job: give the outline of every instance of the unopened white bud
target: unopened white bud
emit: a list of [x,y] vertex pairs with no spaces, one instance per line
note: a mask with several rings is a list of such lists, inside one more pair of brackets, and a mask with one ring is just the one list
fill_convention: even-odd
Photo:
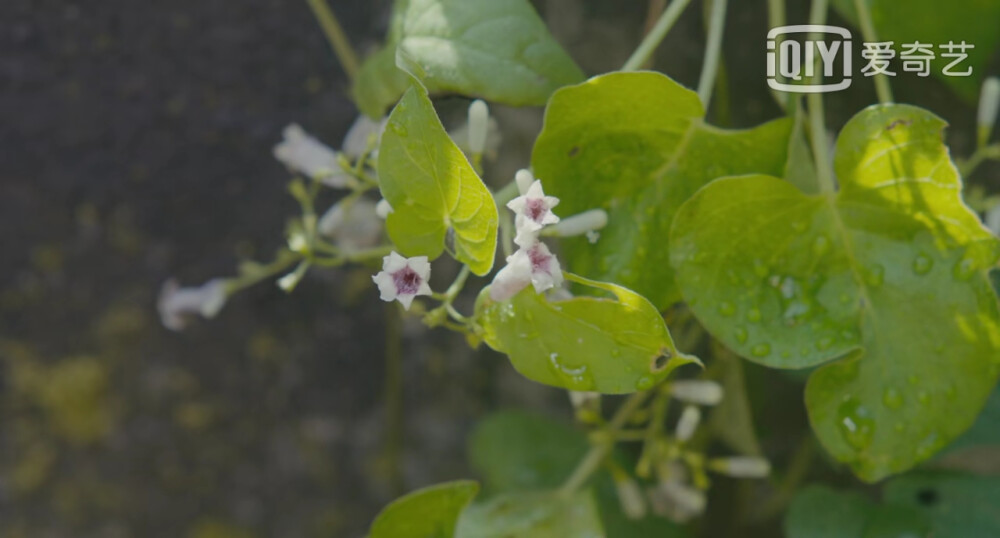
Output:
[[568,391],[570,401],[574,408],[579,408],[588,405],[592,402],[599,402],[601,393],[584,391],[572,391]]
[[521,195],[525,195],[534,181],[534,177],[530,171],[526,169],[521,169],[516,172],[515,176],[515,180],[518,190]]
[[694,404],[705,405],[715,405],[719,403],[723,396],[723,390],[720,384],[713,381],[705,380],[685,380],[671,383],[670,390],[671,395],[679,400]]
[[161,290],[157,305],[161,320],[166,328],[176,331],[182,330],[185,325],[185,316],[193,314],[200,315],[205,318],[211,318],[218,314],[228,298],[227,280],[220,278],[215,278],[198,287],[180,287],[176,280],[172,279],[165,282]]
[[736,457],[722,458],[709,461],[708,466],[711,470],[733,477],[740,478],[762,478],[769,475],[771,468],[770,464],[766,459],[750,456],[734,456]]
[[544,234],[562,237],[569,237],[581,235],[598,230],[606,226],[608,221],[607,213],[602,209],[593,209],[569,217],[548,228]]
[[468,141],[470,151],[474,154],[481,154],[484,149],[488,131],[489,121],[489,112],[487,104],[482,100],[477,99],[471,103],[468,112]]
[[382,219],[386,219],[389,214],[393,212],[393,209],[387,200],[384,198],[378,201],[375,207],[375,212],[378,217]]
[[985,216],[985,223],[987,228],[995,235],[1000,235],[1000,204],[998,204],[988,210]]
[[615,473],[614,480],[620,505],[623,513],[630,519],[636,520],[641,519],[646,515],[646,503],[639,486],[636,481],[623,472],[619,473]]
[[682,514],[692,517],[703,513],[706,505],[706,497],[704,492],[682,483],[671,481],[660,483],[659,490],[665,497],[673,502]]
[[989,77],[983,84],[981,92],[978,113],[978,120],[980,144],[983,145],[987,142],[997,119],[998,112],[1000,112],[1000,78],[994,77]]
[[693,435],[699,424],[701,419],[701,414],[699,409],[694,406],[687,406],[683,411],[675,429],[675,436],[678,441],[685,442],[689,440]]

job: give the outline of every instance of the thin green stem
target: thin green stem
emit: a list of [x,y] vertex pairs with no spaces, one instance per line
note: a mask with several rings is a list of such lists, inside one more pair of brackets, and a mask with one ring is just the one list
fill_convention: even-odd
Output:
[[[821,93],[812,93],[808,95],[809,119],[811,139],[820,191],[825,194],[833,194],[835,190],[831,164],[828,153],[822,95]],[[813,0],[810,15],[810,25],[821,25],[825,23],[828,6],[828,0]],[[814,84],[822,79],[821,71],[817,70],[813,78]],[[810,39],[817,40],[821,37],[817,34],[811,34]]]
[[648,62],[655,50],[665,37],[691,0],[673,0],[669,6],[665,9],[649,33],[645,36],[636,49],[622,67],[621,71],[633,71],[639,69]]
[[355,52],[334,13],[324,0],[307,0],[309,5],[340,62],[345,72],[352,81],[356,78],[359,68],[359,63]]
[[970,176],[979,165],[986,160],[1000,160],[1000,143],[987,146],[980,146],[969,158],[958,165],[960,175],[964,178]]
[[[854,0],[854,6],[857,13],[864,40],[870,43],[879,41],[873,24],[868,3],[866,0]],[[893,102],[893,98],[891,89],[887,75],[881,74],[877,74],[873,77],[875,82],[876,92],[880,103],[884,104]]]
[[401,347],[402,329],[401,317],[395,305],[388,304],[385,309],[386,315],[386,334],[384,395],[386,427],[383,450],[386,473],[390,487],[394,494],[401,494],[404,488],[400,459],[402,448],[403,411],[402,362],[402,351]]
[[559,489],[559,493],[564,496],[568,496],[578,490],[600,466],[614,446],[613,440],[618,432],[626,423],[633,413],[638,410],[653,391],[645,391],[631,394],[618,409],[606,429],[608,440],[593,445],[570,476]]
[[698,95],[707,110],[711,98],[717,74],[724,31],[727,4],[727,0],[713,0],[711,8],[706,51],[698,86]]
[[[780,27],[785,25],[786,17],[786,9],[785,0],[768,0],[768,19],[770,28]],[[775,100],[783,110],[787,110],[790,98],[789,94],[775,89],[770,89]],[[783,78],[776,72],[778,82],[783,82]],[[776,46],[780,47],[780,36]]]

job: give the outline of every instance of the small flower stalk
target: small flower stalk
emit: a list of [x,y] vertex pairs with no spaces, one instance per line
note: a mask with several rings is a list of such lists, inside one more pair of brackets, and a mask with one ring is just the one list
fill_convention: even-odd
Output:
[[228,296],[227,283],[226,279],[216,278],[209,281],[198,287],[181,287],[175,279],[169,279],[164,283],[160,293],[157,306],[161,321],[166,328],[175,331],[180,331],[187,325],[187,318],[193,315],[199,315],[207,319],[215,317],[225,304]]
[[421,295],[428,296],[433,294],[428,282],[430,275],[430,265],[426,256],[406,258],[394,251],[383,258],[383,270],[371,278],[378,287],[382,300],[388,302],[398,300],[408,311],[414,298]]

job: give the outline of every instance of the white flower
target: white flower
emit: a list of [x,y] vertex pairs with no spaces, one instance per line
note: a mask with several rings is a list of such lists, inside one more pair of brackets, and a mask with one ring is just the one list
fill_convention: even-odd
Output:
[[186,315],[200,315],[206,318],[213,318],[221,309],[227,300],[226,279],[216,278],[209,281],[198,287],[181,287],[175,279],[169,279],[162,286],[157,306],[163,326],[171,330],[178,331],[184,328]]
[[405,258],[394,251],[383,258],[383,270],[371,278],[378,286],[383,301],[397,300],[408,310],[415,296],[422,295],[431,295],[432,291],[428,283],[430,272],[430,265],[426,256],[421,256]]
[[[676,522],[683,523],[704,512],[707,502],[704,492],[681,482],[665,481],[660,483],[656,490],[668,504],[667,515]],[[651,499],[655,504],[655,500]]]
[[691,439],[701,419],[701,413],[697,407],[688,405],[683,411],[675,429],[675,436],[678,441],[685,442]]
[[646,504],[644,498],[637,482],[622,471],[613,474],[614,481],[622,511],[629,519],[638,520],[646,516]]
[[273,152],[275,157],[290,169],[302,173],[331,187],[340,188],[346,187],[352,179],[340,166],[337,153],[307,133],[298,124],[291,124],[284,129],[282,142],[275,146]]
[[383,198],[376,204],[375,208],[375,212],[377,216],[383,220],[387,218],[389,214],[393,212],[393,209],[387,200]]
[[735,457],[721,458],[708,461],[709,468],[720,473],[737,478],[762,478],[770,474],[771,467],[769,462],[765,459],[759,457],[745,456],[733,456]]
[[542,188],[541,181],[536,179],[521,196],[515,198],[507,203],[507,207],[516,213],[515,225],[519,233],[523,230],[530,232],[536,232],[546,225],[559,222],[559,218],[551,211],[559,202],[558,198],[545,195]]
[[994,77],[989,77],[983,83],[978,110],[977,121],[981,134],[980,133],[982,143],[987,142],[997,118],[998,112],[1000,109],[1000,78]]
[[370,147],[376,148],[370,155],[373,158],[377,156],[377,148],[380,137],[384,131],[388,121],[387,116],[379,120],[374,120],[364,115],[360,115],[351,126],[346,134],[342,144],[341,151],[346,155],[354,159],[358,158]]
[[369,200],[362,198],[356,200],[345,209],[343,202],[337,202],[322,215],[317,224],[317,231],[321,234],[334,240],[339,247],[349,250],[355,250],[375,245],[381,237],[382,223],[376,214],[376,204]]
[[720,402],[723,396],[723,390],[720,384],[713,381],[705,380],[685,380],[672,382],[670,386],[670,393],[673,397],[686,402],[701,405],[714,405]]
[[522,247],[507,259],[507,265],[498,272],[491,286],[490,297],[496,301],[502,301],[510,299],[529,284],[533,285],[537,294],[552,288],[561,286],[563,281],[561,267],[556,257],[552,254],[544,243],[536,242],[531,246],[527,248]]

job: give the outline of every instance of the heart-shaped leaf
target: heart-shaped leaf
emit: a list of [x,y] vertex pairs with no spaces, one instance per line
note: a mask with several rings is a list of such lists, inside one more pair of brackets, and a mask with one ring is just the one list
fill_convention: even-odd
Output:
[[397,65],[417,78],[433,93],[452,92],[512,105],[542,105],[557,88],[583,80],[582,72],[554,39],[527,0],[409,0],[403,17],[402,36],[397,49]]
[[784,118],[750,130],[722,130],[704,123],[704,109],[696,94],[661,74],[650,72],[620,72],[595,77],[581,84],[556,91],[546,110],[544,127],[533,149],[532,162],[535,174],[544,181],[547,192],[560,198],[560,211],[567,215],[599,207],[607,209],[610,219],[595,245],[580,237],[562,243],[573,270],[591,278],[620,283],[649,298],[660,310],[679,300],[665,239],[678,207],[708,181],[721,176],[751,173],[783,174],[792,121]]
[[406,93],[390,114],[386,130],[382,136],[378,161],[379,181],[382,194],[393,208],[386,222],[388,234],[401,253],[407,256],[426,255],[433,260],[443,252],[449,228],[454,231],[454,252],[456,259],[468,265],[473,273],[484,276],[493,266],[497,239],[498,211],[492,196],[462,152],[448,136],[424,90],[415,84]]
[[505,538],[509,537],[530,538],[600,538],[605,536],[592,494],[585,490],[568,496],[546,491],[541,492],[504,494],[485,502],[472,505],[463,513],[459,523],[458,538]]
[[698,360],[677,350],[661,315],[649,301],[632,291],[620,286],[573,277],[579,283],[612,294],[616,299],[580,296],[565,300],[551,300],[529,287],[507,302],[494,302],[489,298],[488,287],[481,293],[476,305],[477,321],[482,330],[484,340],[494,349],[508,355],[515,368],[524,376],[535,381],[572,390],[620,394],[649,389],[677,367]]
[[929,112],[909,105],[870,106],[848,122],[838,140],[835,167],[841,186],[838,194],[807,196],[783,180],[763,175],[719,179],[702,189],[681,208],[671,233],[671,255],[679,286],[697,317],[715,337],[743,356],[771,367],[799,368],[845,357],[812,373],[807,386],[806,401],[813,428],[824,445],[837,459],[849,463],[861,478],[872,481],[909,468],[932,454],[970,426],[995,384],[1000,360],[1000,316],[985,270],[997,261],[998,243],[960,199],[961,181],[940,136],[945,123]]
[[479,491],[476,481],[460,480],[431,486],[412,492],[394,501],[383,509],[372,523],[370,538],[451,538],[456,535],[455,531],[459,516]]

